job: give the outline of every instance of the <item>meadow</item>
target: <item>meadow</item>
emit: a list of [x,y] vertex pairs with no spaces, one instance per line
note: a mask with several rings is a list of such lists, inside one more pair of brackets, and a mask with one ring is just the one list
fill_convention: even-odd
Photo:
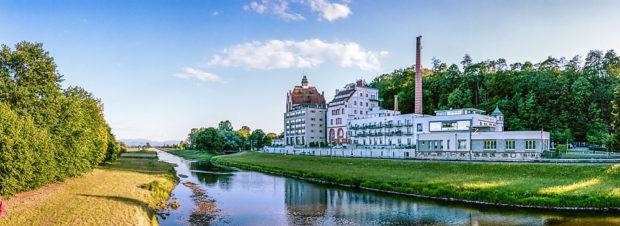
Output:
[[170,192],[175,186],[178,180],[175,175],[173,167],[167,163],[154,160],[146,160],[156,152],[150,151],[131,151],[121,155],[121,158],[113,162],[104,164],[79,177],[70,178],[62,182],[53,183],[33,191],[18,193],[8,201],[8,207],[6,216],[0,219],[0,225],[64,225],[69,224],[92,225],[157,225],[156,212],[166,207]]
[[244,152],[239,154],[215,156],[211,161],[216,164],[237,166],[243,168],[316,179],[333,183],[419,195],[503,204],[548,207],[620,208],[620,165],[565,165],[543,164],[495,164],[399,161],[341,158],[271,154],[248,152]]
[[190,160],[196,160],[200,161],[209,160],[216,155],[205,151],[191,150],[168,150],[167,152],[174,155]]

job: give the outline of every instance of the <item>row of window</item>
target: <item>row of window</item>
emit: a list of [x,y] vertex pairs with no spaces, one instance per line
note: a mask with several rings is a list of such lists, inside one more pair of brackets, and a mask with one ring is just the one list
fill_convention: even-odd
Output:
[[[336,125],[338,125],[342,124],[342,118],[337,118],[336,121]],[[334,119],[330,119],[330,125],[334,125]]]
[[384,141],[384,139],[378,139],[374,138],[376,139],[353,139],[353,143],[355,144],[359,144],[366,145],[366,144],[371,145],[384,145],[382,144],[391,145],[395,144],[400,145],[404,145],[402,144],[410,145],[412,144],[412,140],[411,138],[407,138],[405,143],[402,142],[404,141],[400,138],[396,139],[396,143],[393,142],[392,139],[387,139],[387,141]]
[[[433,148],[437,150],[443,150],[443,140],[432,140],[428,141],[421,141],[421,145],[429,145]],[[497,150],[497,140],[484,140],[483,150]],[[536,140],[525,140],[525,150],[536,150]],[[505,150],[515,150],[515,140],[505,140]],[[460,150],[467,150],[467,140],[463,139],[459,139],[457,148]],[[450,140],[447,140],[447,149],[450,150]]]

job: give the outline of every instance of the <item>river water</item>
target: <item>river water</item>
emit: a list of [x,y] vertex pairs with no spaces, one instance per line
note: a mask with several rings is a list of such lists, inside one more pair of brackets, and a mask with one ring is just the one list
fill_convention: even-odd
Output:
[[173,191],[170,201],[177,201],[181,206],[176,209],[169,208],[157,216],[161,225],[415,225],[620,225],[620,216],[616,213],[599,213],[576,211],[552,211],[505,208],[436,201],[384,194],[312,183],[301,180],[255,172],[221,168],[189,161],[162,151],[158,151],[159,160],[175,164],[176,173],[181,177],[181,181]]

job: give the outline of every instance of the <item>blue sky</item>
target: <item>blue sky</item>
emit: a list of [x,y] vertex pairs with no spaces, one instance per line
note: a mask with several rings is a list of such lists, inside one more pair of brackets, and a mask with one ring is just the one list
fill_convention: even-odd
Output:
[[0,43],[11,45],[23,40],[42,43],[55,59],[60,73],[66,76],[63,86],[82,86],[103,100],[105,117],[119,139],[144,138],[155,140],[183,140],[191,128],[214,126],[221,120],[230,119],[236,129],[243,125],[269,132],[281,132],[286,92],[300,83],[302,73],[307,73],[310,83],[325,93],[328,99],[333,98],[334,90],[359,78],[370,82],[375,76],[413,65],[415,37],[423,34],[423,66],[430,67],[433,56],[447,63],[459,63],[466,52],[476,61],[503,57],[510,63],[528,60],[539,62],[550,56],[570,58],[578,54],[584,56],[590,50],[620,49],[620,1],[409,1],[331,0],[169,1],[0,1]]

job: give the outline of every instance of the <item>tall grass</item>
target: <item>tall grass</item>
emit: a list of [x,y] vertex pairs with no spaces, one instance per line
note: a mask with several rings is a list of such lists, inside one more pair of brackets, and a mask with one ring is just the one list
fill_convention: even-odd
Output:
[[244,152],[237,154],[213,157],[212,162],[219,164],[227,164],[252,169],[316,179],[334,183],[428,196],[517,205],[526,205],[548,207],[573,207],[620,208],[620,202],[620,165],[552,165],[530,164],[480,164],[429,162],[417,162],[359,159],[282,155]]

